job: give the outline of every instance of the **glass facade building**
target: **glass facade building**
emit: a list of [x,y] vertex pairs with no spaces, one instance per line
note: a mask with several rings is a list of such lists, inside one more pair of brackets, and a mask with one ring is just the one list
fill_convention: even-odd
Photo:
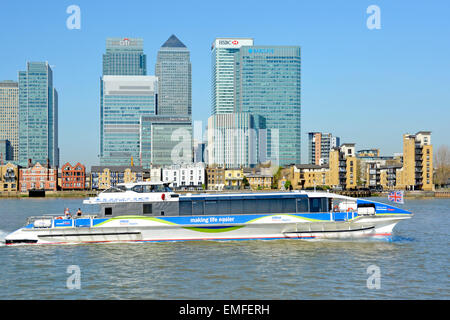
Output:
[[296,163],[301,163],[301,51],[299,46],[242,46],[235,55],[235,112],[246,112],[264,117],[267,131],[266,136],[266,159],[278,162],[280,166]]
[[51,166],[59,166],[58,129],[58,100],[57,93],[53,86],[53,81],[52,70],[47,62],[28,62],[26,71],[19,71],[19,164],[26,166],[29,158],[34,162],[39,162],[43,165],[47,165],[47,158]]
[[146,56],[143,52],[143,39],[139,38],[107,38],[106,43],[106,52],[103,56],[103,75],[147,75],[146,64]]
[[158,52],[155,70],[155,74],[158,78],[159,91],[158,100],[158,106],[157,115],[178,115],[182,116],[191,115],[192,111],[191,109],[192,101],[191,92],[192,88],[191,79],[191,70],[190,53],[186,46],[173,34],[161,47]]
[[235,94],[235,88],[234,61],[236,52],[238,52],[241,46],[245,45],[249,46],[253,45],[253,39],[249,38],[216,38],[211,47],[212,67],[212,114],[230,113],[234,112]]
[[153,116],[145,116],[141,117],[141,137],[142,165],[145,169],[155,165],[161,165],[186,164],[192,162],[192,128],[191,117],[187,116],[168,116],[157,115]]
[[213,165],[222,166],[228,168],[237,168],[242,166],[247,167],[257,164],[258,140],[257,138],[259,126],[259,117],[255,117],[249,113],[234,113],[219,114],[213,115],[208,119],[208,132],[207,130],[209,151],[208,156],[208,164]]
[[101,109],[101,127],[100,138],[101,142],[100,159],[100,165],[130,165],[132,158],[136,164],[140,159],[141,155],[140,144],[140,122],[142,116],[154,115],[157,107],[157,95],[158,85],[156,76],[102,76]]
[[[18,126],[19,98],[19,94],[18,83],[13,81],[1,81],[0,84],[0,140],[5,140],[9,141],[13,150],[7,160],[18,160],[19,149]],[[5,161],[5,154],[3,154],[3,158]]]

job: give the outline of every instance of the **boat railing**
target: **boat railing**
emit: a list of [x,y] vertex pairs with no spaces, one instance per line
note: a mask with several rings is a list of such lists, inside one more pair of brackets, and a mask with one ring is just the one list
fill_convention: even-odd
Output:
[[93,221],[98,215],[94,215],[86,214],[88,215],[75,216],[71,217],[67,217],[59,215],[52,215],[32,216],[27,218],[26,226],[34,228],[46,228],[63,227],[61,226],[70,227],[93,227]]

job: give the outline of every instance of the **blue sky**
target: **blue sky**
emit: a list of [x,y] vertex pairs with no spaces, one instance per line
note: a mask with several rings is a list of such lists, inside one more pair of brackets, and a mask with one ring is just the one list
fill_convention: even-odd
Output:
[[[436,148],[444,144],[449,145],[450,105],[450,2],[444,1],[360,0],[356,1],[264,1],[229,0],[225,1],[85,1],[73,0],[69,1],[53,1],[3,2],[0,11],[0,33],[2,41],[0,48],[0,80],[17,80],[17,71],[26,69],[26,61],[48,61],[54,70],[54,83],[59,93],[59,143],[62,161],[81,161],[89,166],[98,164],[99,144],[99,83],[106,37],[143,37],[148,74],[153,75],[158,48],[174,33],[191,51],[192,72],[193,120],[206,121],[211,112],[211,68],[210,47],[215,37],[253,37],[256,45],[300,45],[302,50],[302,162],[307,162],[307,131],[327,131],[341,137],[341,142],[355,142],[357,149],[380,148],[383,156],[402,151],[402,134],[426,130],[432,130],[432,143]],[[66,28],[67,7],[74,4],[81,8],[81,30],[70,30]],[[369,30],[366,25],[368,6],[375,4],[381,9],[381,30]]]

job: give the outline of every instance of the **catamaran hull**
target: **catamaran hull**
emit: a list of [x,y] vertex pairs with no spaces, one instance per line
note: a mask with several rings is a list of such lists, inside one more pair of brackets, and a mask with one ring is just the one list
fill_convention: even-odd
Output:
[[360,217],[347,221],[329,221],[323,222],[302,220],[290,215],[262,217],[261,221],[241,224],[212,225],[170,224],[155,218],[149,220],[128,218],[125,216],[112,219],[102,225],[83,228],[76,227],[54,228],[49,229],[23,228],[11,233],[5,240],[6,245],[27,244],[68,244],[91,243],[120,242],[151,242],[174,241],[203,240],[250,240],[257,239],[262,240],[285,239],[315,240],[326,239],[350,239],[380,237],[390,236],[396,224],[401,220],[409,218],[396,216],[386,217]]

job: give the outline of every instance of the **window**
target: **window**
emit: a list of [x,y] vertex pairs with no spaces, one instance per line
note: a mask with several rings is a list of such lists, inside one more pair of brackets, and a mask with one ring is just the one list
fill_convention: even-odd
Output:
[[309,203],[307,198],[303,198],[301,199],[297,199],[297,212],[309,212]]
[[152,204],[143,204],[143,214],[145,215],[148,214],[146,215],[150,214],[151,216],[152,212]]
[[111,216],[112,214],[112,207],[105,207],[105,216]]

